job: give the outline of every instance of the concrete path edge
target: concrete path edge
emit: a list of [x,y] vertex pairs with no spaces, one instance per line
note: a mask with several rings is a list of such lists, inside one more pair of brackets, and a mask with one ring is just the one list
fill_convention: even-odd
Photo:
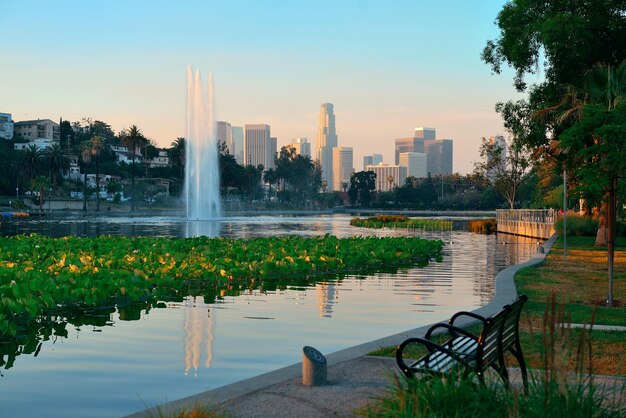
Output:
[[[195,405],[210,405],[225,402],[286,380],[300,377],[302,373],[302,363],[297,363],[250,378],[163,404],[149,409],[129,415],[125,418],[142,418],[154,416],[159,416],[159,411],[171,411],[181,409],[191,410]],[[495,294],[493,299],[487,304],[473,311],[473,312],[485,317],[489,316],[495,313],[505,305],[514,301],[518,297],[514,279],[516,272],[523,268],[536,265],[542,263],[559,235],[555,234],[544,243],[533,257],[527,261],[504,269],[497,274],[495,280]],[[328,367],[336,364],[363,356],[382,347],[398,345],[407,338],[414,337],[423,337],[432,324],[378,339],[348,348],[326,355]],[[477,321],[472,319],[460,320],[456,323],[460,326],[468,326]]]

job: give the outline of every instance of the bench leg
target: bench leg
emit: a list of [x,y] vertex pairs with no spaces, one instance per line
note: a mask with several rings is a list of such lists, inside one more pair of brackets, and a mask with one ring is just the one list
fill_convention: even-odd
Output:
[[512,346],[509,350],[514,356],[518,362],[521,370],[522,377],[524,388],[525,393],[528,394],[528,378],[526,365],[519,341],[517,341],[515,345],[516,345],[515,350]]

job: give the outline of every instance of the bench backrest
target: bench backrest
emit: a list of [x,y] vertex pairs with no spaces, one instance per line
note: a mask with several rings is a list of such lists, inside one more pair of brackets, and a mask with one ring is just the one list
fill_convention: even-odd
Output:
[[510,310],[506,317],[502,328],[501,339],[501,349],[506,350],[515,344],[519,337],[519,323],[521,311],[525,303],[528,299],[526,295],[521,295],[515,302],[510,305]]
[[497,361],[500,354],[515,344],[519,339],[519,320],[522,308],[527,300],[527,295],[521,295],[515,302],[510,305],[505,305],[502,310],[493,316],[486,319],[482,332],[478,340],[477,360],[482,367],[487,367]]
[[498,360],[501,349],[501,331],[510,310],[510,305],[505,305],[503,309],[493,316],[486,319],[483,329],[478,339],[477,360],[480,367],[487,367]]

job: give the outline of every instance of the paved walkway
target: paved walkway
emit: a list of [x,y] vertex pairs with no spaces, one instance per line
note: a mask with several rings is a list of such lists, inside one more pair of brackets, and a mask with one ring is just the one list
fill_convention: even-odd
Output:
[[[216,405],[229,415],[235,417],[292,417],[311,418],[335,416],[340,417],[353,417],[355,409],[365,406],[369,400],[385,393],[394,374],[398,372],[394,359],[370,357],[367,354],[381,347],[397,345],[408,337],[423,336],[430,326],[428,325],[326,355],[328,366],[328,386],[308,387],[301,385],[302,365],[299,363],[271,372],[159,406],[161,412],[173,411],[182,408],[189,410],[198,404]],[[488,304],[476,310],[479,315],[488,316],[500,310],[502,306],[515,300],[517,296],[514,280],[514,275],[519,269],[542,262],[556,239],[555,235],[539,249],[536,255],[527,262],[510,267],[500,272],[496,278],[496,289],[494,299]],[[129,416],[129,418],[142,418],[160,415],[153,410],[146,410]],[[465,321],[457,321],[460,327],[473,323],[467,317]]]

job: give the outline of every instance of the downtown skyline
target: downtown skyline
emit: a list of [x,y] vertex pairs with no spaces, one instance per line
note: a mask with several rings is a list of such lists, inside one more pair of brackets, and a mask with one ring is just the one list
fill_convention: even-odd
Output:
[[[480,138],[505,133],[499,116],[494,111],[495,102],[519,98],[511,84],[511,72],[506,68],[501,75],[491,75],[489,67],[479,60],[485,42],[498,36],[493,22],[504,1],[487,1],[474,4],[451,0],[434,5],[424,1],[387,3],[371,1],[297,3],[233,1],[227,4],[192,2],[176,9],[168,2],[113,2],[107,6],[69,1],[48,2],[32,1],[6,3],[0,7],[0,32],[7,41],[0,80],[0,112],[12,113],[14,121],[41,118],[79,120],[85,116],[109,122],[116,132],[135,124],[158,146],[167,147],[176,137],[185,136],[185,74],[188,66],[212,72],[215,80],[216,118],[238,126],[261,123],[272,126],[272,137],[278,137],[278,149],[299,137],[309,138],[315,148],[320,102],[335,104],[336,130],[342,146],[354,148],[354,162],[362,161],[363,155],[382,154],[385,162],[393,163],[395,138],[410,136],[417,126],[436,126],[439,136],[454,139],[454,172],[471,173],[474,162],[479,161]],[[28,18],[28,30],[19,24]]]

